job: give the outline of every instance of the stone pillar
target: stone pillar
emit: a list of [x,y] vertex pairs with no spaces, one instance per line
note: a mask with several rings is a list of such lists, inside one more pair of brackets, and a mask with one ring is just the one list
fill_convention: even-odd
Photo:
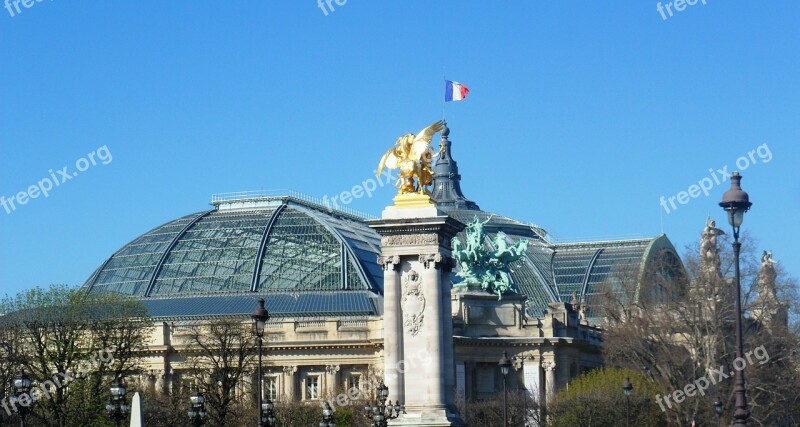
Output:
[[284,388],[283,392],[289,402],[297,400],[295,392],[296,388],[295,374],[297,371],[297,366],[286,366],[283,368],[284,376]]
[[340,369],[340,365],[327,365],[326,368],[327,377],[326,380],[326,389],[325,391],[328,396],[335,397],[336,393],[341,392],[337,389],[338,385],[338,376]]
[[433,259],[428,258],[427,262],[434,262],[438,270],[439,278],[440,283],[444,284],[441,294],[442,320],[442,343],[443,365],[445,402],[448,408],[454,409],[456,402],[456,371],[454,350],[452,304],[450,275],[454,263],[451,257],[445,258],[436,262],[436,255]]
[[551,404],[555,395],[556,387],[556,363],[553,361],[542,361],[542,367],[545,371],[545,390],[546,388],[545,397],[545,404]]
[[450,295],[451,285],[446,271],[451,267],[451,240],[465,226],[431,205],[420,207],[391,207],[384,211],[383,219],[370,222],[370,226],[382,236],[381,244],[382,260],[399,258],[398,273],[385,269],[384,298],[384,341],[385,365],[389,366],[396,361],[402,361],[405,373],[401,376],[405,393],[394,397],[390,391],[389,400],[400,396],[406,407],[406,414],[391,422],[391,425],[438,427],[464,425],[451,402],[455,391],[455,369],[453,357],[453,337]]
[[400,256],[393,256],[379,257],[378,261],[384,270],[384,366],[384,376],[385,384],[388,388],[390,397],[405,402],[405,386],[403,368],[401,363],[403,351],[403,340],[402,317],[400,310]]
[[[418,377],[413,380],[426,385],[424,400],[420,402],[424,406],[436,409],[445,409],[445,385],[446,385],[444,340],[445,330],[444,322],[450,319],[449,313],[445,318],[443,311],[441,278],[436,263],[442,261],[441,253],[419,255],[419,266],[422,270],[420,274],[418,284],[413,284],[413,279],[409,279],[408,290],[420,285],[419,296],[422,306],[419,323],[421,327],[418,333],[414,331],[408,331],[407,340],[414,343],[417,349],[425,348],[424,355],[425,361],[414,363],[423,365],[418,368],[411,366],[412,375]],[[409,273],[409,277],[416,272],[412,269]],[[414,400],[424,397],[417,395]],[[413,401],[409,400],[409,404],[414,405]],[[450,340],[452,346],[452,334]]]

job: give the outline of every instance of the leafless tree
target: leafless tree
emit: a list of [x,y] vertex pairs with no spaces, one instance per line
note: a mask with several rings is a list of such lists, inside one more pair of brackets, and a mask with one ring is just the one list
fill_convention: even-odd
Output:
[[219,318],[191,326],[187,338],[188,343],[186,351],[188,361],[192,368],[192,376],[205,397],[211,425],[222,426],[240,417],[252,403],[250,396],[254,394],[249,380],[255,370],[256,344],[255,336],[250,323],[238,318]]
[[[710,383],[708,389],[679,403],[663,403],[671,425],[687,425],[695,417],[706,420],[716,419],[713,410],[714,396],[718,395],[724,403],[724,418],[733,412],[733,368],[735,359],[734,298],[735,286],[732,280],[733,264],[729,240],[722,235],[720,246],[720,267],[718,273],[702,262],[697,246],[689,247],[684,258],[686,275],[672,274],[676,260],[666,252],[646,267],[645,271],[614,271],[603,302],[606,319],[604,338],[604,353],[610,363],[645,372],[664,389],[661,398],[705,379]],[[745,323],[745,354],[762,345],[770,360],[762,365],[759,361],[748,362],[745,369],[751,418],[754,425],[787,425],[798,417],[797,399],[800,389],[798,380],[797,334],[785,326],[766,326],[748,319]],[[749,309],[757,293],[759,264],[753,248],[756,244],[745,236],[743,242],[741,270],[744,311]],[[780,303],[794,301],[791,297],[796,294],[795,282],[781,271],[776,282]]]

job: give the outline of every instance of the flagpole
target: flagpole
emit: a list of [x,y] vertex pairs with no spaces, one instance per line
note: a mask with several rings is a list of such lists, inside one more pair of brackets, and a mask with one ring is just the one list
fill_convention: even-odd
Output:
[[[443,101],[442,107],[442,111],[443,121],[447,120],[446,119],[446,101],[444,96],[442,93],[442,103]],[[446,76],[444,73],[444,66],[443,68],[443,84],[445,93],[447,89],[446,85],[447,86]]]

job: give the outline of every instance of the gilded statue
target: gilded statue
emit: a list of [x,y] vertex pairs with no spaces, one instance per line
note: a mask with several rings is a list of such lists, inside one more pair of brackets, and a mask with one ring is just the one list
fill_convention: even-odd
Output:
[[376,174],[379,178],[384,168],[399,169],[400,173],[395,185],[398,189],[400,195],[414,194],[428,196],[430,192],[428,187],[433,184],[433,172],[431,168],[431,162],[441,154],[443,146],[436,155],[430,145],[434,135],[444,129],[444,121],[438,121],[422,130],[416,135],[409,133],[398,138],[394,146],[387,151],[380,160]]

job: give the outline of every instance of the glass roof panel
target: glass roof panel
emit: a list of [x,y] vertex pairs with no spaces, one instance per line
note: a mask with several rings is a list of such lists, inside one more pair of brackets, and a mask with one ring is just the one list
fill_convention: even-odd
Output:
[[178,241],[168,255],[155,282],[151,295],[155,296],[191,293],[249,292],[256,259],[264,231],[274,209],[265,209],[256,211],[217,211],[203,218],[192,226]]
[[145,291],[158,262],[171,243],[185,227],[204,213],[196,213],[173,221],[156,228],[134,240],[115,254],[111,258],[94,279],[94,284],[86,282],[97,292],[112,292],[143,296]]
[[259,290],[336,290],[342,288],[342,245],[334,235],[312,217],[296,208],[290,206],[283,210],[276,219],[271,231],[262,263],[259,284]]

